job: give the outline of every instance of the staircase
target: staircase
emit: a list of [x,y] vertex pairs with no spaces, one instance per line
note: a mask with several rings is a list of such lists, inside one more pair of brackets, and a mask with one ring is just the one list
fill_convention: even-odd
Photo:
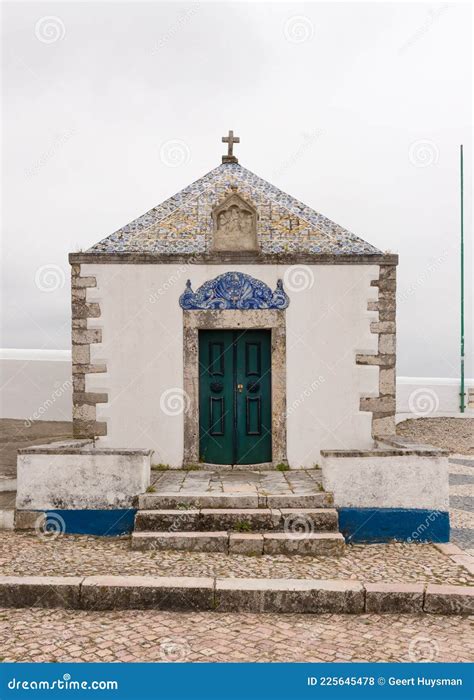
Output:
[[[172,550],[253,555],[278,555],[339,556],[344,553],[344,538],[338,531],[338,515],[334,507],[332,494],[322,491],[319,470],[309,470],[295,475],[258,472],[234,472],[230,475],[202,472],[198,477],[195,472],[179,486],[174,475],[156,481],[155,492],[140,495],[131,546],[135,550]],[[168,490],[170,481],[174,481],[172,490]]]

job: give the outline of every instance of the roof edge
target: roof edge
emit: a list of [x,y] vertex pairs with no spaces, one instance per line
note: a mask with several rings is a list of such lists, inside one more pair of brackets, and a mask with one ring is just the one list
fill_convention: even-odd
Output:
[[89,252],[69,253],[69,261],[70,265],[77,264],[186,264],[192,265],[203,264],[216,264],[289,265],[301,264],[312,265],[340,265],[344,264],[365,265],[398,265],[399,259],[398,254],[328,254],[318,254],[303,252],[282,253],[274,254],[231,252],[188,254],[175,254],[128,252],[114,253]]

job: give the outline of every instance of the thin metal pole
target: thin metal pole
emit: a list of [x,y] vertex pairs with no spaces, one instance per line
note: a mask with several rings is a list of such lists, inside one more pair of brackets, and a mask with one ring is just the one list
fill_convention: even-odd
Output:
[[460,145],[460,199],[461,231],[461,307],[460,330],[460,348],[461,376],[460,399],[460,412],[465,413],[465,389],[464,366],[464,218],[463,195],[463,145]]

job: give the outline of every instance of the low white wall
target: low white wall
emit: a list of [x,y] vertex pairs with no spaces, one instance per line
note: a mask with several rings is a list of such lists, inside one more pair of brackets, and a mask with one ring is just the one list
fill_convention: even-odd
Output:
[[449,492],[448,459],[446,454],[430,452],[425,455],[408,453],[389,456],[368,451],[367,455],[355,456],[332,456],[322,455],[322,463],[323,485],[325,490],[334,492],[335,506],[341,508],[388,508],[423,509],[449,511]]
[[[397,379],[397,414],[403,414],[403,418],[429,417],[438,414],[455,414],[459,412],[460,398],[460,380],[449,378],[399,377]],[[465,405],[468,406],[468,387],[474,387],[474,379],[465,379]]]
[[66,448],[64,443],[27,448],[19,451],[17,463],[17,509],[39,510],[56,509],[100,509],[127,508],[133,506],[133,497],[145,491],[150,482],[150,464],[151,452],[147,450],[110,450],[86,446],[82,448]]
[[0,404],[0,418],[21,419],[25,420],[72,421],[72,397],[71,352],[66,350],[2,349],[0,353],[0,384],[2,388]]

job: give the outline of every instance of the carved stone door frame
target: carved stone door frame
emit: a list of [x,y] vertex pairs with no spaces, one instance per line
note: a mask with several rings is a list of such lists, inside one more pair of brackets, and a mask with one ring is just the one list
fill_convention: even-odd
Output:
[[271,330],[271,364],[272,382],[271,386],[272,410],[272,464],[287,463],[286,446],[286,319],[284,310],[267,309],[237,310],[183,310],[184,372],[183,388],[185,393],[187,409],[184,414],[184,466],[199,463],[199,330],[234,330],[267,329]]

